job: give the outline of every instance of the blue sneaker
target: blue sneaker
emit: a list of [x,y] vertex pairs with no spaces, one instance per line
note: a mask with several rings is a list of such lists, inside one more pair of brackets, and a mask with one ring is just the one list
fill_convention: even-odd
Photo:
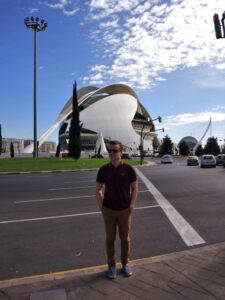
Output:
[[131,267],[127,264],[123,266],[121,270],[122,274],[126,277],[130,277],[133,273]]
[[110,279],[115,279],[117,275],[116,268],[114,267],[109,267],[107,271],[105,273],[106,277]]

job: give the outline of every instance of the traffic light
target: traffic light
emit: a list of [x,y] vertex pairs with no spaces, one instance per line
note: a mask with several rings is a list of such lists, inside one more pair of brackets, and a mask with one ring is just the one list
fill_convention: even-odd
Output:
[[215,34],[217,39],[224,38],[222,37],[221,24],[219,19],[219,15],[218,14],[214,14],[213,19],[215,31]]
[[158,118],[159,123],[163,122],[162,121],[162,117],[160,115]]

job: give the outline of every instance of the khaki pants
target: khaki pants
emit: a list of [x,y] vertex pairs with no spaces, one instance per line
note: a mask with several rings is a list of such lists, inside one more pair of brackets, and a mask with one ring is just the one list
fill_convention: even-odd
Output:
[[104,219],[106,235],[106,249],[109,268],[116,265],[115,256],[115,243],[117,227],[118,225],[119,234],[121,242],[121,261],[122,265],[128,264],[130,253],[130,240],[131,218],[131,212],[130,208],[118,211],[117,210],[113,210],[103,206],[102,211]]

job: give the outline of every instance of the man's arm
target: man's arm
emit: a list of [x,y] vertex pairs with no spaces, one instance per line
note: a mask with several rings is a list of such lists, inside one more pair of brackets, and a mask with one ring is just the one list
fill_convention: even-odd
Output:
[[137,201],[138,187],[138,182],[137,180],[131,183],[131,199],[130,208],[133,209],[135,205],[136,199]]
[[96,182],[96,199],[99,206],[100,210],[102,209],[103,198],[103,194],[102,190],[103,184],[99,182]]

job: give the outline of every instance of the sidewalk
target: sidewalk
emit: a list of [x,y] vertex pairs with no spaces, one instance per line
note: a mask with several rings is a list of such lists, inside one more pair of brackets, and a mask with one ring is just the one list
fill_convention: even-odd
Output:
[[70,300],[77,299],[87,300],[104,299],[129,299],[136,300],[140,299],[153,300],[188,300],[198,300],[225,299],[225,242],[216,244],[200,247],[175,253],[149,258],[131,261],[134,273],[130,278],[124,278],[118,271],[118,277],[114,280],[109,280],[104,278],[104,271],[107,266],[102,266],[64,272],[10,280],[0,281],[0,300]]

